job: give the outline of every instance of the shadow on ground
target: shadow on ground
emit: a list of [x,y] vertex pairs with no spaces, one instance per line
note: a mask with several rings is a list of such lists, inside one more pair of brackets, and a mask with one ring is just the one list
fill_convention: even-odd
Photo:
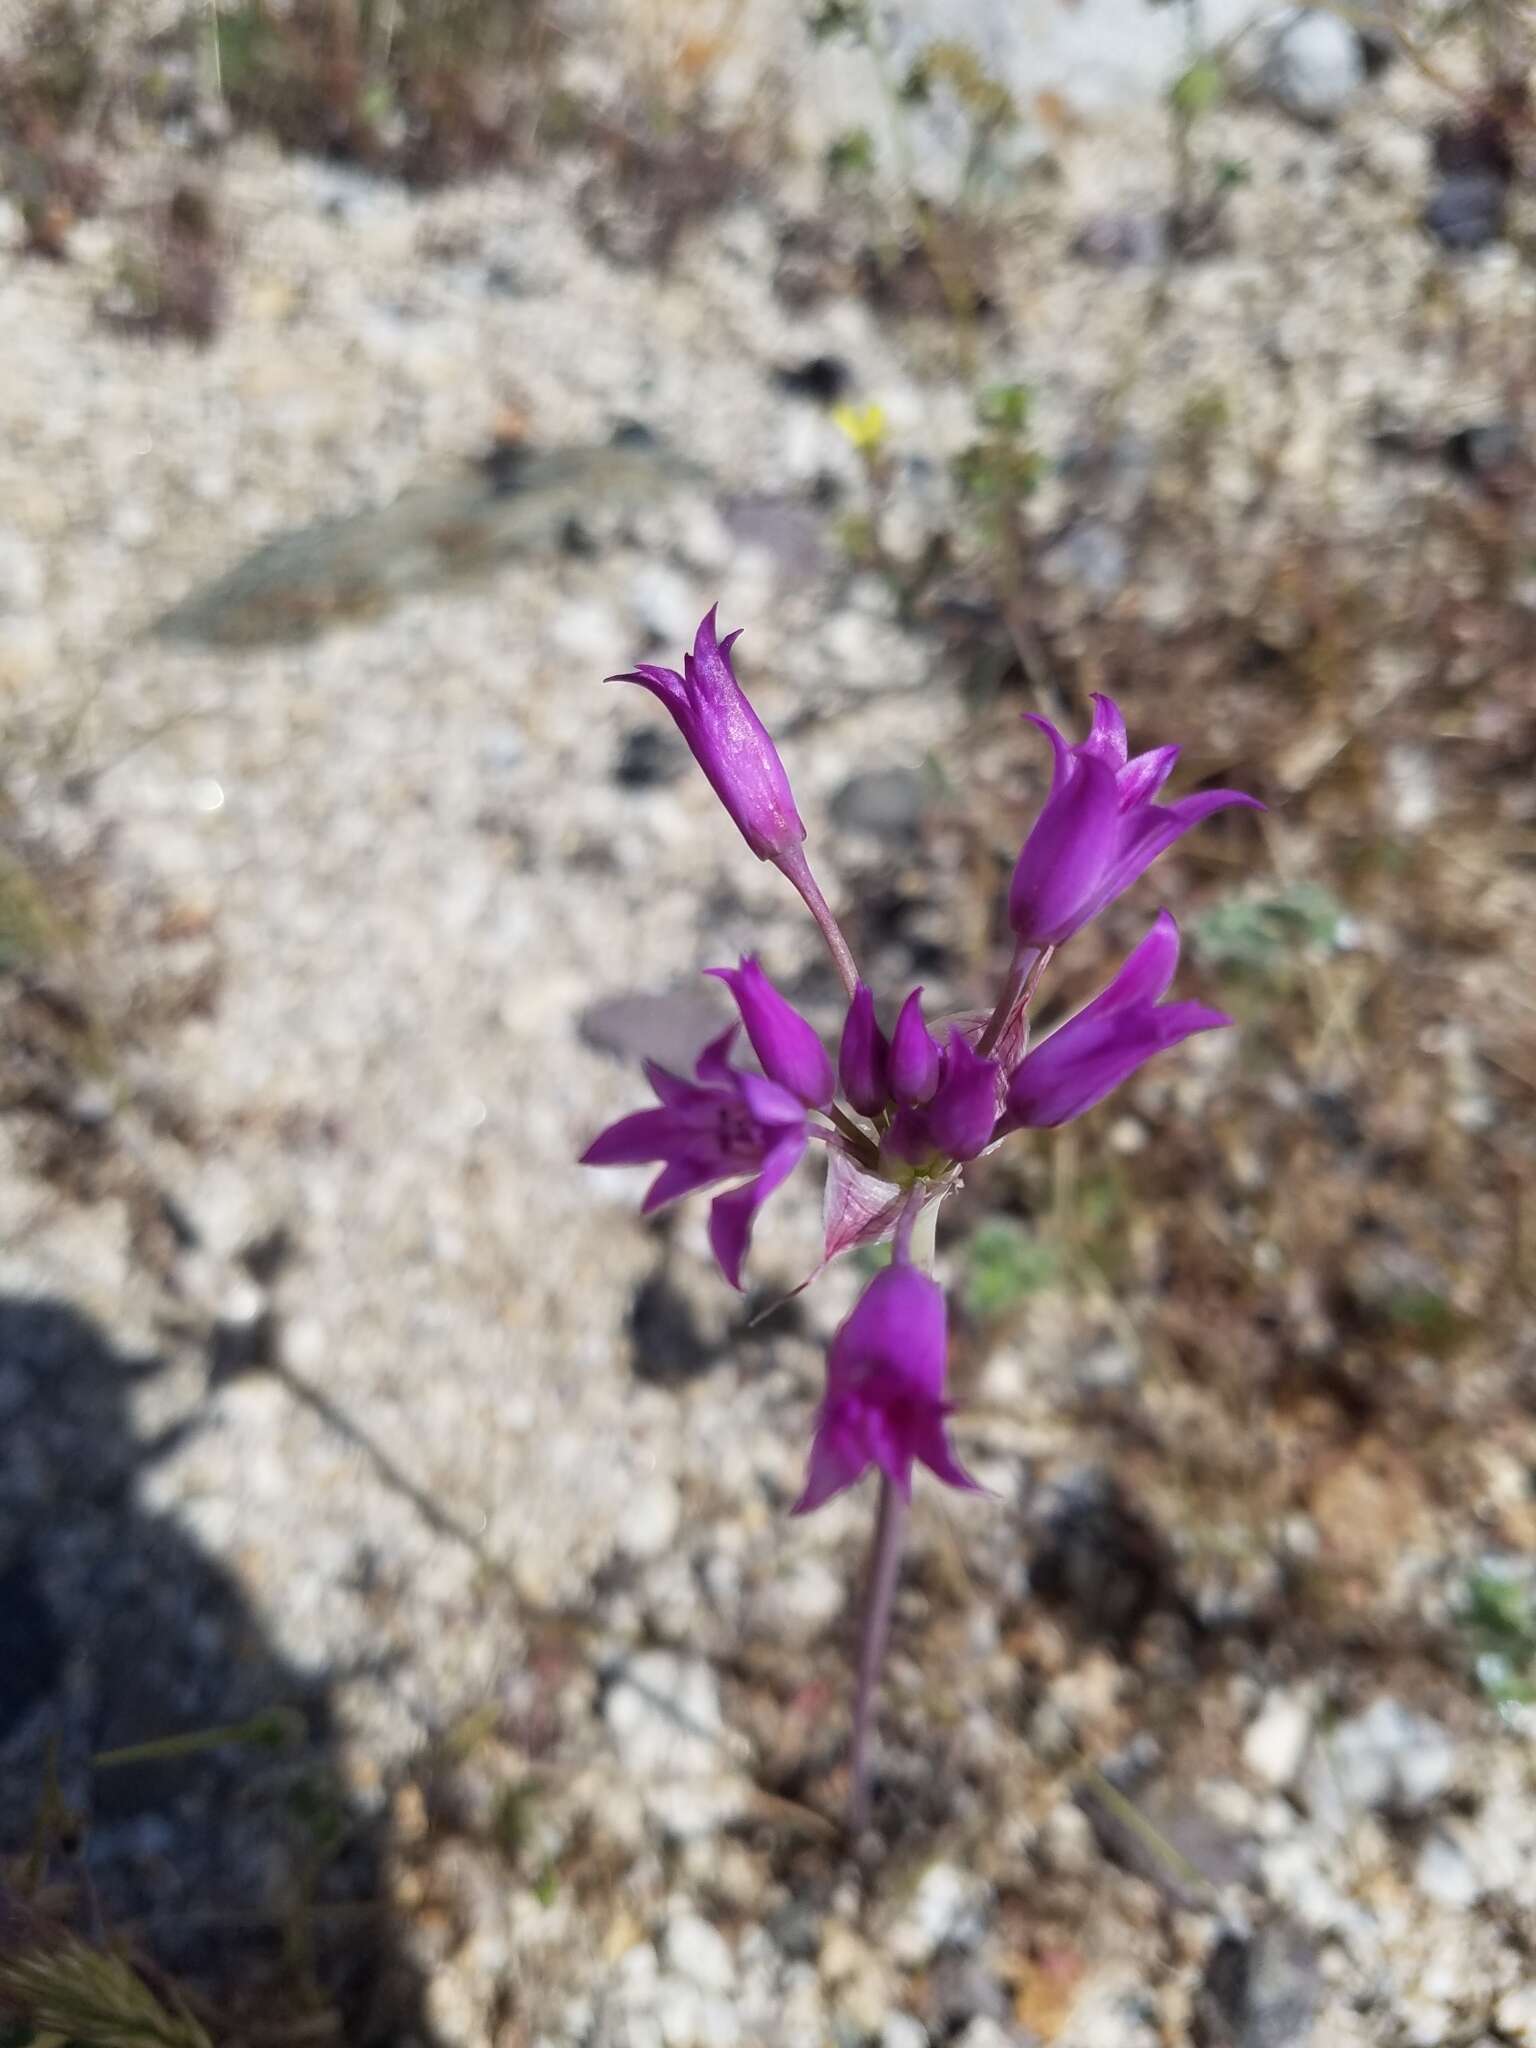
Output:
[[[352,2048],[430,2048],[420,1982],[402,1959],[406,1941],[389,1908],[383,1824],[349,1799],[335,1761],[333,1712],[324,1683],[298,1673],[277,1655],[236,1583],[171,1521],[143,1506],[141,1482],[168,1444],[132,1434],[129,1395],[160,1363],[121,1355],[89,1321],[62,1302],[0,1296],[0,1856],[23,1855],[33,1842],[52,1757],[64,1805],[80,1817],[78,1853],[55,1841],[47,1876],[63,1882],[81,1933],[124,1936],[187,1989],[226,2048],[278,2038],[344,2039]],[[258,1717],[266,1736],[101,1769],[93,1756]]]

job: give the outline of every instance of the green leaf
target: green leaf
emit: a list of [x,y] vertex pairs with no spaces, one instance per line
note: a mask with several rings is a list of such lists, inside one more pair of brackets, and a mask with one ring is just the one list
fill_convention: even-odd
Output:
[[1331,950],[1336,947],[1345,912],[1338,900],[1323,885],[1304,881],[1272,895],[1235,897],[1210,907],[1191,923],[1191,940],[1197,955],[1214,966],[1261,972],[1302,949]]
[[982,1223],[965,1245],[965,1276],[961,1295],[968,1312],[981,1321],[1002,1317],[1028,1297],[1055,1283],[1059,1273],[1059,1259],[1054,1247],[1031,1235],[1020,1223],[1000,1216]]
[[1209,56],[1197,59],[1174,83],[1169,92],[1170,103],[1176,115],[1186,122],[1192,122],[1216,106],[1224,94],[1224,80],[1221,67]]

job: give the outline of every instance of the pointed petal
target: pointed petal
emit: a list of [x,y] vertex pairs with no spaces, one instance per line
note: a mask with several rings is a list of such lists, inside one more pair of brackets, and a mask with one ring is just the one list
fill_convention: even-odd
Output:
[[901,1102],[920,1105],[931,1099],[938,1084],[941,1068],[941,1050],[923,1021],[921,998],[924,990],[918,986],[904,1001],[891,1037],[888,1065],[889,1080],[892,1093]]
[[690,1133],[687,1126],[682,1124],[674,1107],[659,1107],[638,1112],[619,1120],[599,1133],[582,1155],[579,1163],[596,1166],[637,1164],[666,1159],[688,1140]]
[[740,1098],[755,1121],[776,1130],[780,1127],[791,1126],[804,1130],[806,1124],[806,1108],[799,1098],[778,1083],[750,1072],[737,1072],[733,1078]]
[[1093,894],[1090,915],[1095,915],[1129,887],[1153,862],[1188,830],[1219,810],[1234,805],[1260,810],[1266,808],[1260,801],[1238,791],[1220,790],[1199,793],[1165,806],[1144,805],[1137,810],[1124,813],[1124,828],[1117,848]]
[[836,1083],[832,1062],[815,1030],[773,985],[754,956],[743,956],[737,968],[708,969],[708,974],[724,982],[736,999],[749,1039],[767,1076],[792,1092],[808,1106],[823,1107],[832,1100]]
[[[1058,751],[1051,793],[1020,851],[1010,889],[1008,918],[1021,943],[1039,946],[1060,944],[1088,920],[1095,893],[1118,845],[1118,803],[1115,774],[1102,760],[1081,752],[1065,763]],[[1061,737],[1045,725],[1054,746],[1059,747]]]
[[698,1096],[700,1091],[695,1085],[672,1073],[654,1060],[647,1059],[642,1062],[643,1070],[660,1102],[666,1106],[682,1106]]
[[659,699],[670,710],[681,725],[688,708],[688,696],[683,677],[675,671],[653,664],[640,664],[631,671],[607,676],[605,681],[623,681],[637,683]]
[[958,1462],[949,1443],[944,1423],[944,1409],[936,1407],[921,1416],[916,1422],[911,1433],[913,1455],[945,1484],[963,1491],[983,1491],[980,1485]]
[[977,1156],[990,1142],[999,1107],[1000,1070],[995,1060],[978,1055],[960,1031],[952,1030],[941,1083],[925,1115],[929,1132],[937,1151],[961,1163]]
[[855,1483],[868,1468],[871,1461],[867,1451],[854,1433],[842,1426],[839,1417],[824,1410],[818,1418],[810,1455],[805,1486],[791,1513],[798,1515],[811,1512]]
[[709,1237],[712,1250],[727,1281],[739,1291],[742,1286],[741,1271],[750,1243],[753,1226],[759,1209],[791,1173],[806,1147],[803,1131],[782,1139],[770,1152],[758,1176],[743,1187],[717,1197],[710,1207]]
[[697,1160],[676,1160],[666,1164],[647,1192],[641,1206],[641,1215],[650,1215],[662,1207],[730,1176],[733,1169],[728,1165]]
[[1181,750],[1178,745],[1167,745],[1146,752],[1127,762],[1117,775],[1117,788],[1120,808],[1123,813],[1151,802],[1166,782],[1178,760]]
[[1094,711],[1089,735],[1081,745],[1080,751],[1094,756],[1116,773],[1126,766],[1128,750],[1126,725],[1118,706],[1112,698],[1100,693],[1093,693]]
[[859,981],[851,999],[841,1036],[839,1055],[839,1077],[844,1094],[856,1112],[869,1117],[878,1116],[887,1104],[889,1046],[877,1022],[871,990]]
[[740,1075],[729,1065],[729,1056],[739,1029],[739,1025],[733,1024],[706,1045],[696,1061],[695,1072],[699,1081],[712,1086],[736,1087]]

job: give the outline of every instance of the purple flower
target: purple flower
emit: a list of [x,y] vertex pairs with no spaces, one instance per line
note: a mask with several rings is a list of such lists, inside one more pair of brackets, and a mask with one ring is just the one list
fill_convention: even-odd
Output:
[[826,1394],[818,1415],[805,1488],[793,1512],[810,1512],[855,1482],[874,1464],[909,1498],[913,1462],[926,1464],[945,1484],[972,1491],[977,1485],[957,1462],[947,1441],[943,1422],[950,1409],[944,1398],[947,1345],[945,1296],[937,1283],[908,1264],[893,1264],[877,1274],[838,1330],[829,1351]]
[[1177,967],[1180,941],[1175,920],[1166,911],[1159,914],[1149,934],[1129,956],[1109,986],[1027,1055],[1010,1081],[1001,1132],[1021,1127],[1055,1127],[1092,1108],[1150,1057],[1198,1032],[1228,1025],[1233,1021],[1221,1012],[1193,1002],[1159,1005]]
[[940,1058],[940,1077],[930,1102],[924,1107],[900,1106],[882,1145],[886,1155],[922,1167],[938,1160],[963,1162],[978,1156],[992,1141],[999,1103],[1000,1072],[997,1062],[978,1054],[960,1029],[951,1029],[950,1042]]
[[1263,809],[1258,800],[1231,789],[1202,792],[1161,807],[1153,802],[1179,758],[1177,746],[1165,746],[1129,759],[1124,721],[1113,699],[1095,694],[1092,726],[1086,741],[1071,746],[1047,719],[1029,714],[1050,741],[1054,756],[1051,790],[1020,854],[1010,888],[1009,920],[1020,944],[1041,948],[1062,944],[1131,884],[1183,833],[1217,810],[1234,804]]
[[736,969],[719,968],[706,971],[726,984],[737,1002],[749,1040],[767,1076],[809,1107],[824,1107],[831,1101],[837,1085],[832,1063],[816,1031],[773,986],[754,956],[744,956]]
[[840,1044],[839,1075],[842,1088],[854,1110],[865,1116],[874,1118],[884,1110],[888,1097],[888,1044],[877,1022],[871,990],[861,981],[856,987],[846,1017]]
[[928,1031],[923,1019],[921,1003],[922,991],[920,987],[911,992],[901,1007],[890,1043],[889,1078],[891,1093],[900,1102],[921,1105],[930,1101],[938,1085],[941,1066],[941,1049]]
[[696,1082],[687,1082],[648,1060],[645,1070],[661,1106],[625,1117],[603,1131],[583,1155],[583,1165],[626,1165],[659,1161],[664,1165],[642,1203],[643,1214],[719,1181],[751,1176],[744,1185],[718,1196],[711,1205],[709,1236],[716,1259],[729,1283],[740,1290],[741,1272],[757,1211],[794,1169],[807,1145],[805,1105],[777,1081],[733,1068],[726,1058],[737,1028],[733,1026],[704,1049],[696,1065]]
[[698,627],[692,654],[684,654],[682,673],[652,664],[640,664],[632,671],[608,679],[636,681],[657,696],[669,711],[703,771],[755,854],[762,859],[777,861],[797,849],[806,836],[784,767],[772,740],[737,683],[729,654],[738,632],[718,641],[714,606]]

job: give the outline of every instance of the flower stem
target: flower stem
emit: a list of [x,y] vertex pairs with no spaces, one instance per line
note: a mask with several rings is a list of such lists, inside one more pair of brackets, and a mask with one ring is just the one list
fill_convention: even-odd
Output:
[[881,1475],[877,1523],[872,1544],[859,1659],[852,1734],[848,1820],[850,1834],[856,1835],[867,1822],[869,1805],[868,1747],[872,1729],[874,1703],[887,1643],[907,1513],[907,1501],[887,1475]]
[[[902,1492],[882,1472],[876,1525],[872,1543],[860,1644],[851,1742],[848,1823],[850,1835],[856,1836],[866,1824],[869,1808],[869,1746],[873,1729],[874,1707],[887,1646],[909,1504]],[[910,1202],[898,1224],[897,1256],[912,1256],[914,1265],[932,1271],[939,1200],[925,1205],[917,1200]]]
[[852,999],[860,977],[850,948],[838,923],[814,877],[802,849],[797,846],[777,857],[775,863],[796,888],[814,917],[832,956],[847,996]]
[[1052,946],[1041,950],[1021,945],[1014,954],[1003,990],[975,1050],[983,1057],[990,1055],[1014,1014],[1031,1001],[1054,951]]

